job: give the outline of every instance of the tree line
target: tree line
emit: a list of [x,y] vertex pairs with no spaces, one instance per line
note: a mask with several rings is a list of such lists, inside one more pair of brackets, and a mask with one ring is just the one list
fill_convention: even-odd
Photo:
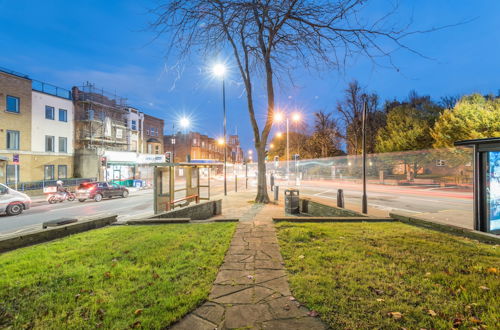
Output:
[[[500,96],[475,94],[460,96],[445,96],[436,101],[428,95],[420,95],[412,90],[405,100],[388,100],[382,103],[378,94],[374,92],[369,92],[355,80],[348,84],[343,97],[332,112],[320,111],[314,113],[314,124],[311,130],[305,125],[291,125],[289,144],[291,157],[296,153],[302,158],[321,158],[347,154],[362,154],[362,119],[363,105],[367,107],[366,145],[367,153],[407,151],[437,148],[448,148],[453,147],[454,142],[460,140],[496,137],[500,137]],[[269,156],[286,159],[286,134],[279,137],[275,136],[269,146]]]

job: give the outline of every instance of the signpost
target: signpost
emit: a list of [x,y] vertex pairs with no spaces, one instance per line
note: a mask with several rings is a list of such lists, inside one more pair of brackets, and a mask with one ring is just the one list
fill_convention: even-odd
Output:
[[19,189],[18,188],[18,167],[20,162],[19,159],[19,154],[13,154],[14,173],[15,179],[15,190]]

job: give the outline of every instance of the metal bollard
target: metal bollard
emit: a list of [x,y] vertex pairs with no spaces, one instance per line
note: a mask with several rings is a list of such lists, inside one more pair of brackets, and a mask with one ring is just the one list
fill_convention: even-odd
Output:
[[345,208],[344,207],[344,200],[343,189],[338,189],[337,194],[337,207]]
[[274,186],[274,200],[277,201],[279,200],[279,186]]
[[274,181],[274,176],[271,172],[270,179],[270,183],[271,191],[273,191]]

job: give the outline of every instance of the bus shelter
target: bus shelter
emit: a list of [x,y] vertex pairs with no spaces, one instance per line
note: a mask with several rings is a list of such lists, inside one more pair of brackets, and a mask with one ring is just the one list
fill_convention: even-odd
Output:
[[500,234],[500,138],[488,138],[484,139],[480,139],[459,141],[454,144],[457,146],[465,146],[473,148],[474,177],[474,229],[485,232]]
[[204,163],[156,163],[154,166],[154,212],[156,214],[171,210],[177,207],[186,206],[193,202],[198,203],[202,200],[210,200],[210,188],[211,170],[220,164],[212,163],[208,164]]

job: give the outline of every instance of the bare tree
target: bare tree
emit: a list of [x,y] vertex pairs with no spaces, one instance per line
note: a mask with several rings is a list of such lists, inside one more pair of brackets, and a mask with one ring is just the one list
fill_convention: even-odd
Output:
[[332,117],[332,113],[325,113],[324,111],[314,112],[315,122],[314,131],[311,137],[308,141],[308,146],[315,157],[325,158],[341,154],[340,143],[341,134],[338,130],[337,123]]
[[[288,74],[293,64],[299,64],[308,68],[316,68],[328,67],[339,68],[345,65],[347,60],[357,54],[365,55],[374,61],[381,57],[388,58],[392,66],[391,54],[394,49],[402,48],[414,53],[419,53],[403,43],[403,38],[411,34],[427,32],[423,31],[408,32],[407,25],[401,28],[389,24],[391,16],[395,13],[395,8],[390,8],[380,17],[364,17],[366,1],[362,0],[186,0],[165,0],[163,4],[151,11],[156,17],[152,25],[159,35],[165,35],[169,40],[170,50],[175,50],[183,57],[194,51],[212,55],[214,51],[230,49],[244,84],[248,110],[258,157],[258,190],[255,202],[269,202],[266,183],[265,147],[272,127],[275,104],[275,82],[283,74]],[[260,127],[255,115],[254,96],[254,86],[259,82],[259,78],[263,80],[267,96],[267,107],[263,126]]]
[[368,117],[367,122],[367,151],[374,152],[375,140],[370,138],[375,136],[378,129],[385,124],[385,117],[384,113],[378,110],[379,102],[379,96],[375,93],[368,94],[364,88],[355,80],[350,83],[345,91],[345,99],[337,104],[337,110],[341,116],[345,126],[345,131],[344,138],[346,142],[348,154],[360,154],[362,151],[361,145],[362,133],[362,120],[363,104],[366,104]]

